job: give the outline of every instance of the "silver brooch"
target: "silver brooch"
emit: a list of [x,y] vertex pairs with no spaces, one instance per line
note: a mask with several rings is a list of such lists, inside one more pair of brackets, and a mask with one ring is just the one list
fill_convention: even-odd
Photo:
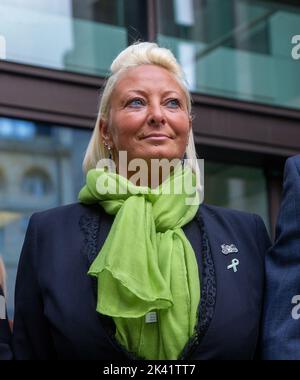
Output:
[[222,244],[221,247],[222,248],[222,252],[224,255],[228,255],[230,253],[237,253],[238,251],[237,247],[233,244],[228,245],[226,244]]

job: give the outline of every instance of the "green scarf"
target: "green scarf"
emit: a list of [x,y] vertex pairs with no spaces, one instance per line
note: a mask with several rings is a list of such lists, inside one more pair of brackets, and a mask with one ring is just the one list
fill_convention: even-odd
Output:
[[[197,320],[197,311],[200,300],[200,287],[197,262],[193,248],[181,228],[194,218],[199,206],[199,197],[197,191],[187,194],[185,187],[180,185],[186,180],[192,180],[193,190],[195,185],[195,176],[189,167],[182,169],[180,164],[165,181],[155,189],[135,185],[124,177],[115,173],[109,172],[105,169],[91,169],[87,175],[86,184],[79,193],[79,201],[88,204],[99,203],[109,215],[116,215],[110,231],[101,250],[87,273],[98,278],[98,289],[97,312],[113,317],[116,327],[116,338],[123,347],[139,356],[148,359],[177,359],[188,340],[193,335]],[[186,205],[187,198],[194,200],[193,204]],[[180,195],[178,190],[179,186],[181,190]]]

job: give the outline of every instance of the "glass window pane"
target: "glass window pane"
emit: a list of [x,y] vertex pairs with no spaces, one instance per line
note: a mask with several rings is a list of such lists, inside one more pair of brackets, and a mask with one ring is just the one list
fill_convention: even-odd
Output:
[[[17,265],[29,219],[33,212],[71,203],[77,201],[78,193],[84,183],[84,175],[82,171],[82,162],[91,134],[90,130],[73,129],[60,126],[53,126],[18,120],[0,118],[0,254],[3,258],[6,266],[7,273],[8,309],[10,319],[12,318],[14,289]],[[19,125],[28,127],[31,132],[27,134],[17,133]],[[9,128],[2,128],[3,125],[9,125]]]
[[125,23],[125,10],[124,6],[125,0],[87,0],[83,1],[75,0],[0,0],[0,58],[21,63],[97,75],[105,75],[114,57],[127,46],[127,29]]
[[283,1],[211,0],[207,1],[199,0],[166,0],[158,2],[159,43],[172,49],[183,65],[191,89],[202,93],[293,108],[300,108],[300,84],[299,67],[300,61],[292,58],[292,36],[300,34],[299,28],[300,22],[300,6],[291,6]]
[[266,182],[263,169],[259,168],[239,165],[232,165],[205,161],[205,185],[204,202],[207,203],[257,214],[262,217],[268,229],[270,229],[268,213],[268,206]]

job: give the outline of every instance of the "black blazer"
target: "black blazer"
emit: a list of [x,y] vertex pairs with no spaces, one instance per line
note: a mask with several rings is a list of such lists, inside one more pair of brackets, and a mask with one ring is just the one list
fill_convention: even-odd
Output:
[[[113,222],[113,216],[107,215],[100,206],[88,206],[77,203],[37,213],[31,217],[20,259],[16,284],[14,329],[13,336],[13,351],[16,359],[100,359],[111,360],[135,358],[119,346],[114,337],[114,324],[112,319],[96,312],[96,280],[86,274],[90,265],[102,246]],[[184,359],[253,359],[257,345],[263,297],[264,273],[264,255],[270,244],[269,238],[262,220],[256,215],[205,205],[200,205],[196,218],[183,228],[195,251],[198,263],[201,287],[200,312],[196,335],[188,342],[181,356]],[[234,244],[238,252],[224,254],[221,249],[223,244],[229,245]],[[239,260],[236,273],[230,266],[234,258]]]

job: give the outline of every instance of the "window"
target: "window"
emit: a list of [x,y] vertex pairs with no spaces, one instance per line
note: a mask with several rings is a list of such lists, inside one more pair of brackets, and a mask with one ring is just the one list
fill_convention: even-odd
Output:
[[46,195],[51,191],[52,187],[51,180],[49,176],[44,170],[37,168],[33,168],[26,172],[23,179],[22,184],[22,191],[23,191],[27,194],[38,197],[41,197]]
[[[114,57],[127,46],[128,40],[137,24],[145,25],[145,19],[141,17],[140,7],[142,0],[44,0],[0,0],[0,34],[2,41],[6,41],[5,52],[6,60],[27,64],[95,75],[106,75]],[[128,14],[127,9],[133,9]]]
[[265,175],[262,168],[239,165],[232,165],[205,161],[205,187],[204,202],[212,204],[257,214],[262,217],[267,227],[270,228],[268,209],[267,188]]
[[31,139],[34,137],[36,130],[34,123],[27,121],[23,120],[19,120],[7,118],[0,118],[0,138],[7,139],[18,140],[22,140],[22,141]]
[[[0,204],[0,252],[6,265],[7,275],[7,289],[8,297],[7,301],[9,317],[13,318],[14,287],[18,261],[30,216],[35,212],[74,202],[76,202],[78,193],[82,187],[85,179],[82,170],[82,162],[91,134],[90,130],[75,129],[13,119],[6,119],[6,125],[10,125],[11,131],[15,130],[16,125],[25,125],[34,132],[28,140],[26,133],[20,134],[14,133],[0,134],[0,160],[1,164],[0,173],[0,187],[1,191]],[[5,174],[5,187],[2,186]]]
[[183,66],[191,89],[198,92],[237,99],[293,108],[300,108],[300,91],[299,60],[292,59],[291,53],[294,46],[291,42],[292,36],[300,34],[300,6],[290,5],[285,1],[215,0],[166,0],[158,2],[158,39],[159,43],[172,49]]

